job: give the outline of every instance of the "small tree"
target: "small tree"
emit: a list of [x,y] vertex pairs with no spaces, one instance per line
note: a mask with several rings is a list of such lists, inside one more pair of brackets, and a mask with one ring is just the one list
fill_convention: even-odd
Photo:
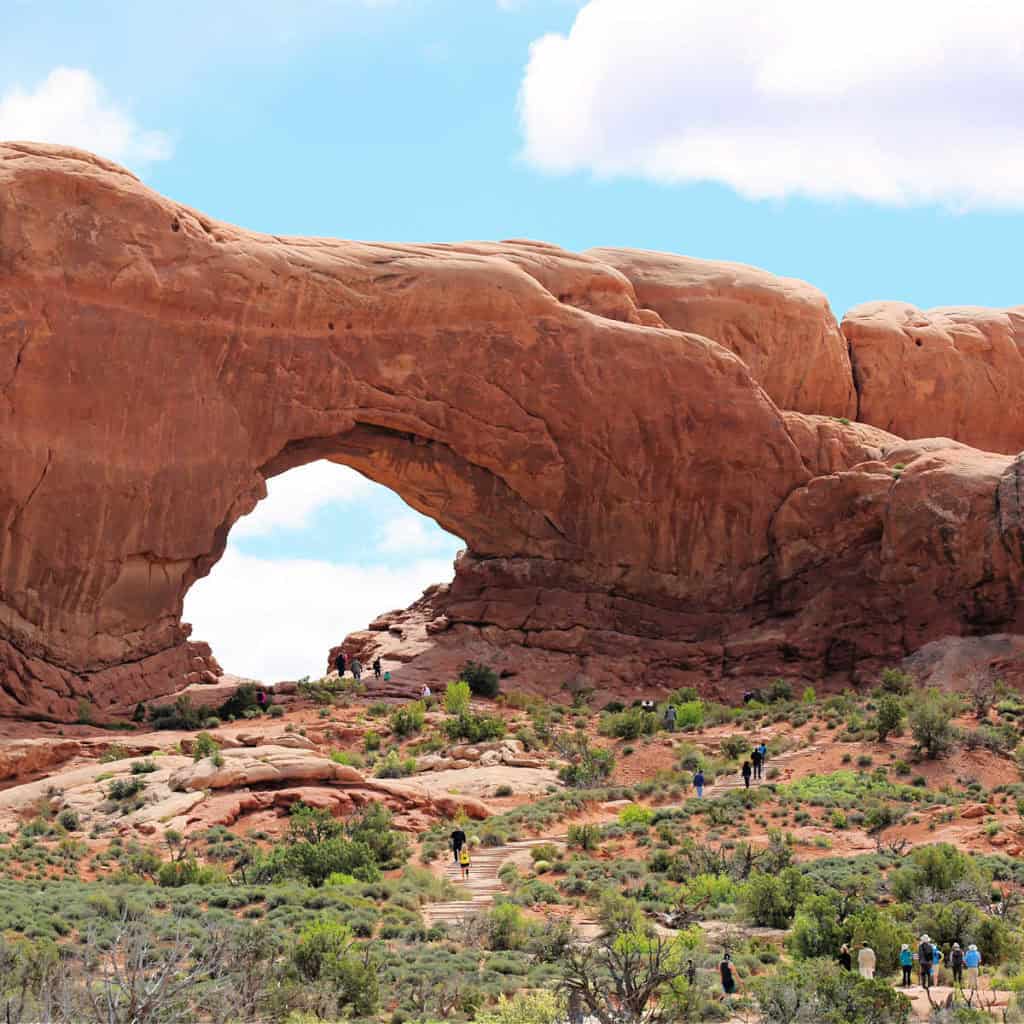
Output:
[[973,672],[969,678],[967,691],[975,716],[979,720],[987,718],[989,710],[994,702],[999,683],[989,671],[981,669]]
[[912,677],[898,669],[890,668],[882,671],[881,676],[881,688],[887,692],[902,695],[909,693],[913,682]]
[[913,701],[909,715],[909,722],[912,733],[919,749],[930,759],[935,759],[950,751],[956,743],[958,732],[951,720],[955,710],[950,701],[935,690],[928,690]]
[[891,694],[886,694],[879,700],[875,722],[876,731],[879,742],[885,742],[889,735],[898,734],[901,729],[905,714],[903,706],[899,698]]

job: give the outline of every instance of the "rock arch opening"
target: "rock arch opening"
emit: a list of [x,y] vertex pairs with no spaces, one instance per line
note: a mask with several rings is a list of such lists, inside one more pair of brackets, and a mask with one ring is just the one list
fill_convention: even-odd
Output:
[[383,611],[408,607],[431,585],[451,583],[454,558],[466,542],[440,529],[432,520],[410,508],[394,491],[375,483],[348,467],[321,460],[299,466],[267,480],[268,494],[250,514],[239,519],[230,532],[225,553],[206,577],[196,582],[185,596],[183,619],[192,626],[192,638],[209,643],[226,674],[268,682],[322,675],[327,651],[349,634],[363,629]]

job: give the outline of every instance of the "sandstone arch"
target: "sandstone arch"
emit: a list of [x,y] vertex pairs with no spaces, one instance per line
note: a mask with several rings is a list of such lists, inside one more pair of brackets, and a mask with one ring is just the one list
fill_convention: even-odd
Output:
[[[453,245],[370,244],[260,235],[215,222],[154,193],[124,170],[83,152],[7,143],[0,155],[0,712],[72,717],[80,696],[105,709],[172,690],[210,665],[209,652],[189,643],[180,619],[183,594],[221,555],[230,526],[260,498],[266,477],[319,457],[343,462],[384,484],[469,544],[442,609],[454,626],[489,644],[551,656],[550,664],[620,679],[646,663],[652,683],[756,674],[781,659],[841,671],[906,648],[905,621],[892,610],[922,580],[901,577],[906,550],[885,547],[914,473],[895,488],[884,450],[902,443],[888,434],[779,410],[743,361],[716,341],[666,328],[659,313],[639,306],[630,278],[600,259],[530,242]],[[942,598],[915,597],[913,636],[1017,623],[1018,521],[994,506],[997,489],[1016,480],[1016,463],[947,444],[904,451],[903,463],[922,463],[921,486],[956,492],[969,476],[974,513],[987,502],[975,574],[944,549],[927,553],[924,577],[941,584]],[[946,594],[988,587],[981,617]],[[857,595],[840,622],[828,621],[839,586]]]

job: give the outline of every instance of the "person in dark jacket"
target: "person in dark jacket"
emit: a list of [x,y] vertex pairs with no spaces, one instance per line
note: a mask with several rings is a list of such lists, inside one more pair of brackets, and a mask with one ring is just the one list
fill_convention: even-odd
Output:
[[843,969],[848,971],[852,970],[852,956],[848,946],[845,942],[841,947],[838,956],[838,963]]
[[698,768],[697,772],[693,775],[693,783],[698,798],[702,798],[705,785],[705,777],[702,769]]
[[379,681],[382,676],[382,663],[380,657],[376,656],[372,663],[372,668],[374,673],[375,679]]
[[753,776],[756,781],[762,779],[762,771],[763,759],[759,748],[755,748],[752,752],[750,758],[753,769]]
[[347,662],[346,661],[346,655],[342,652],[338,654],[338,655],[335,661],[335,666],[338,673],[339,677],[343,677],[345,674]]
[[751,780],[752,770],[751,762],[747,760],[742,764],[741,772],[745,787],[749,789]]
[[932,976],[931,972],[933,956],[933,947],[930,939],[927,934],[923,934],[920,939],[918,950],[918,962],[921,986],[926,989],[930,989]]
[[726,996],[734,994],[737,990],[738,975],[729,953],[725,953],[719,966],[723,991]]
[[460,862],[460,854],[462,847],[466,844],[467,838],[465,833],[461,828],[457,828],[450,834],[450,844],[453,852],[455,864]]
[[954,984],[962,987],[963,980],[964,958],[964,953],[958,942],[953,944],[950,953],[949,961],[952,972]]

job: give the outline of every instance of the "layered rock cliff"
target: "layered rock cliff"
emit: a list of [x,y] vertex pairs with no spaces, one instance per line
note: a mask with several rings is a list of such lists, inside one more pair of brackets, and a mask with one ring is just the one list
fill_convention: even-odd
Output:
[[266,478],[318,458],[344,463],[383,484],[468,543],[452,585],[433,594],[431,647],[514,662],[526,685],[554,688],[581,673],[609,686],[656,685],[735,683],[779,671],[847,677],[943,635],[1018,630],[1022,543],[1019,462],[946,440],[911,442],[847,420],[858,404],[853,371],[828,306],[811,287],[758,272],[647,254],[599,250],[582,256],[532,241],[451,245],[374,244],[260,235],[217,222],[152,192],[126,171],[86,153],[38,145],[0,144],[0,712],[70,717],[82,701],[104,710],[168,692],[216,666],[180,621],[184,593],[221,557],[231,525],[264,495]]

